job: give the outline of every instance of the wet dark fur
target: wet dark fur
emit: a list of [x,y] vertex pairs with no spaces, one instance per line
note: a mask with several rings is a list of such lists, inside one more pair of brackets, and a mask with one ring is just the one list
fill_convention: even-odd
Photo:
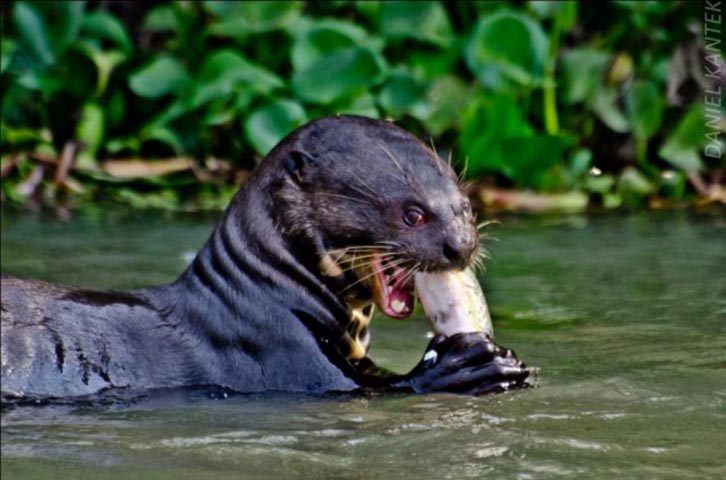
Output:
[[[408,375],[396,375],[378,368],[369,358],[349,360],[351,308],[339,291],[343,278],[326,277],[319,270],[320,259],[329,249],[395,239],[398,256],[419,262],[422,269],[437,270],[468,265],[479,248],[470,208],[450,168],[410,134],[388,123],[347,115],[312,122],[285,138],[264,160],[234,198],[210,238],[186,272],[171,285],[130,292],[101,292],[73,289],[31,280],[2,278],[2,390],[4,399],[76,397],[122,388],[133,391],[201,385],[215,385],[243,392],[276,391],[347,391],[365,387],[372,388],[479,393],[522,385],[528,371],[480,334],[471,334],[435,339],[430,347],[438,351],[438,361],[423,362]],[[407,228],[401,224],[402,209],[413,201],[423,205],[431,215],[423,228]]]

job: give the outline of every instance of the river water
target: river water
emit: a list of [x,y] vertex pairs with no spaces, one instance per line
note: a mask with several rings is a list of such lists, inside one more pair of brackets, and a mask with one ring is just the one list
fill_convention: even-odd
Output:
[[[726,478],[726,219],[721,213],[651,212],[586,216],[500,217],[501,224],[490,228],[490,260],[482,278],[500,344],[514,349],[524,362],[540,368],[537,388],[482,398],[441,394],[326,397],[282,394],[220,396],[201,391],[154,394],[130,403],[103,405],[67,405],[5,408],[2,413],[2,479],[198,479],[293,479],[632,478]],[[2,206],[2,272],[93,288],[130,288],[170,281],[181,271],[212,230],[216,215],[145,212],[106,207],[87,208],[69,215],[21,212]],[[427,341],[425,320],[421,317],[400,321],[378,318],[373,321],[372,357],[393,370],[406,371],[417,362]]]

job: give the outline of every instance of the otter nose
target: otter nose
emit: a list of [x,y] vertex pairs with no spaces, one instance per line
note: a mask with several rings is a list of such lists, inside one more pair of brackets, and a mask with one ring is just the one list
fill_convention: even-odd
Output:
[[476,240],[473,235],[463,234],[449,236],[444,240],[443,247],[443,257],[452,267],[461,268],[465,268],[469,264],[476,249]]

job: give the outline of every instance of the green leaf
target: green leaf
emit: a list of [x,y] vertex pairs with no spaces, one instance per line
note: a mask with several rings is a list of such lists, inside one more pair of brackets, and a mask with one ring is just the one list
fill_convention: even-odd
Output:
[[105,91],[112,72],[119,64],[126,60],[127,55],[121,51],[107,50],[101,50],[93,42],[81,41],[76,49],[83,52],[92,60],[96,67],[97,71],[96,96],[102,96]]
[[572,141],[569,137],[545,135],[538,135],[530,137],[508,138],[501,143],[506,157],[506,162],[504,172],[520,187],[533,187],[538,189],[559,187],[563,180],[560,173],[556,179],[551,178],[548,174],[551,167],[563,163],[564,151],[571,145]]
[[61,55],[77,38],[83,22],[85,6],[85,1],[67,1],[65,2],[49,2],[43,4],[47,21],[46,25],[49,27],[54,49],[56,55]]
[[424,118],[428,115],[430,106],[427,100],[427,96],[428,86],[424,83],[419,81],[409,72],[403,69],[399,69],[391,74],[388,80],[381,90],[378,97],[380,104],[387,113],[395,116],[399,116],[403,114],[409,114],[419,119]]
[[592,105],[593,110],[604,124],[614,131],[620,133],[625,133],[631,128],[627,118],[618,105],[618,92],[612,87],[601,87],[595,94]]
[[265,155],[284,137],[306,121],[306,115],[302,105],[292,100],[281,99],[256,110],[244,121],[244,130],[246,138],[259,154]]
[[576,25],[577,17],[578,3],[570,0],[561,0],[557,1],[547,0],[536,0],[528,2],[531,10],[535,12],[537,16],[543,19],[553,19],[559,23],[559,27],[564,34],[568,32]]
[[206,10],[216,16],[217,20],[210,25],[209,32],[216,36],[243,39],[251,34],[267,32],[282,29],[292,23],[300,14],[302,2],[285,2],[281,1],[267,2],[240,2],[206,1],[202,4]]
[[122,91],[119,89],[113,92],[110,96],[110,98],[104,99],[105,117],[108,129],[112,129],[120,125],[124,117],[126,109],[126,99]]
[[10,62],[16,49],[15,42],[9,38],[3,37],[0,40],[0,73],[5,73],[6,69]]
[[605,71],[612,58],[607,52],[591,48],[579,48],[565,52],[562,61],[562,75],[563,79],[561,91],[563,100],[568,104],[572,104],[585,101],[594,97],[598,89],[602,88]]
[[295,38],[291,51],[291,62],[295,71],[302,70],[314,64],[329,55],[337,51],[356,46],[366,41],[366,33],[364,29],[351,23],[333,19],[325,19],[312,21],[306,18],[301,17],[290,29]]
[[482,97],[476,100],[465,113],[461,138],[462,155],[468,158],[468,175],[475,178],[485,172],[503,172],[510,174],[507,170],[507,154],[503,143],[507,139],[528,137],[532,135],[532,130],[525,118],[524,114],[512,98],[502,95],[498,95],[491,97]]
[[664,101],[663,96],[659,90],[653,82],[645,81],[639,81],[634,84],[629,92],[627,106],[633,133],[636,138],[646,139],[654,135],[660,127],[664,106]]
[[451,44],[453,37],[452,29],[446,12],[442,4],[438,2],[385,1],[380,3],[379,15],[379,27],[382,34],[391,39],[407,38],[430,43],[444,48]]
[[251,90],[266,95],[285,85],[281,79],[272,73],[260,67],[253,64],[233,50],[225,49],[217,52],[207,59],[202,68],[195,85],[195,90],[191,98],[190,103],[193,108],[211,100],[227,97],[233,93],[242,90]]
[[80,120],[76,128],[76,139],[82,143],[83,149],[77,161],[78,165],[82,167],[89,167],[95,164],[96,154],[103,141],[105,133],[105,125],[103,109],[97,102],[93,101],[85,103],[81,112]]
[[82,26],[83,30],[94,37],[107,40],[113,43],[125,53],[128,54],[133,50],[132,42],[123,24],[114,16],[102,10],[98,10],[84,16]]
[[473,88],[462,81],[459,77],[449,75],[440,77],[432,83],[428,90],[427,99],[429,106],[429,113],[422,121],[428,132],[436,136],[441,134],[448,129],[460,130],[462,125],[462,114],[470,104],[473,93]]
[[465,50],[465,59],[469,68],[478,78],[483,85],[495,89],[504,88],[508,81],[527,86],[539,86],[543,80],[543,72],[548,50],[548,39],[539,25],[526,16],[508,11],[503,11],[493,15],[481,17]]
[[49,32],[46,26],[44,19],[34,6],[26,2],[20,1],[15,4],[13,10],[13,20],[15,24],[15,29],[18,33],[20,42],[27,48],[36,60],[43,64],[48,65],[52,64],[55,60],[55,54],[52,47],[52,41],[49,37]]
[[176,31],[178,27],[177,17],[172,7],[168,5],[162,5],[155,7],[148,12],[144,20],[142,29],[145,31],[159,33]]
[[664,159],[674,166],[684,171],[702,171],[704,167],[700,151],[705,142],[706,126],[703,117],[703,104],[697,102],[681,120],[678,125],[661,147],[658,153],[660,157]]
[[612,175],[608,174],[601,174],[603,175],[591,176],[586,177],[584,184],[585,187],[589,192],[601,194],[605,194],[611,190],[615,183],[615,179]]
[[132,91],[141,97],[150,98],[156,98],[171,94],[179,93],[188,83],[188,76],[183,66],[176,60],[167,56],[160,56],[148,63],[143,67],[132,74],[129,80],[129,85]]
[[375,97],[368,93],[362,93],[351,99],[345,99],[342,101],[337,102],[330,107],[330,110],[335,112],[337,114],[344,114],[359,115],[374,118],[380,118],[380,113],[377,108],[376,105]]
[[314,103],[327,104],[356,90],[366,89],[380,83],[384,75],[385,67],[383,58],[377,53],[368,48],[362,47],[354,47],[338,51],[324,58],[301,70],[295,72],[292,78],[292,88],[296,95],[305,100]]
[[618,188],[620,192],[634,194],[637,196],[645,196],[655,191],[655,186],[639,171],[633,167],[627,167],[622,173],[618,182]]
[[450,75],[457,70],[457,64],[460,60],[460,48],[451,47],[440,52],[435,52],[427,50],[416,50],[409,53],[407,63],[412,72],[423,79],[435,81],[443,77]]
[[143,142],[156,141],[167,146],[172,151],[177,155],[181,154],[184,150],[183,142],[177,133],[167,126],[156,124],[150,125],[141,132],[140,138]]

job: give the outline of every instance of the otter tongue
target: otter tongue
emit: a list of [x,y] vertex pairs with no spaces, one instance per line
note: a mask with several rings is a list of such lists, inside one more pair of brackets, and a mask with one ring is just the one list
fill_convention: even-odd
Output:
[[390,288],[388,295],[388,306],[390,310],[397,314],[397,316],[407,316],[413,311],[414,301],[414,297],[411,292],[411,291],[405,288],[405,273],[401,268],[394,267],[394,272],[391,278],[394,281],[392,285],[389,284],[386,288]]
[[397,266],[392,266],[388,267],[388,273],[384,270],[379,259],[375,259],[376,264],[377,274],[382,292],[381,302],[377,302],[383,313],[392,318],[401,319],[409,317],[413,311],[414,303],[414,297],[410,282],[406,280],[408,276],[404,270]]

